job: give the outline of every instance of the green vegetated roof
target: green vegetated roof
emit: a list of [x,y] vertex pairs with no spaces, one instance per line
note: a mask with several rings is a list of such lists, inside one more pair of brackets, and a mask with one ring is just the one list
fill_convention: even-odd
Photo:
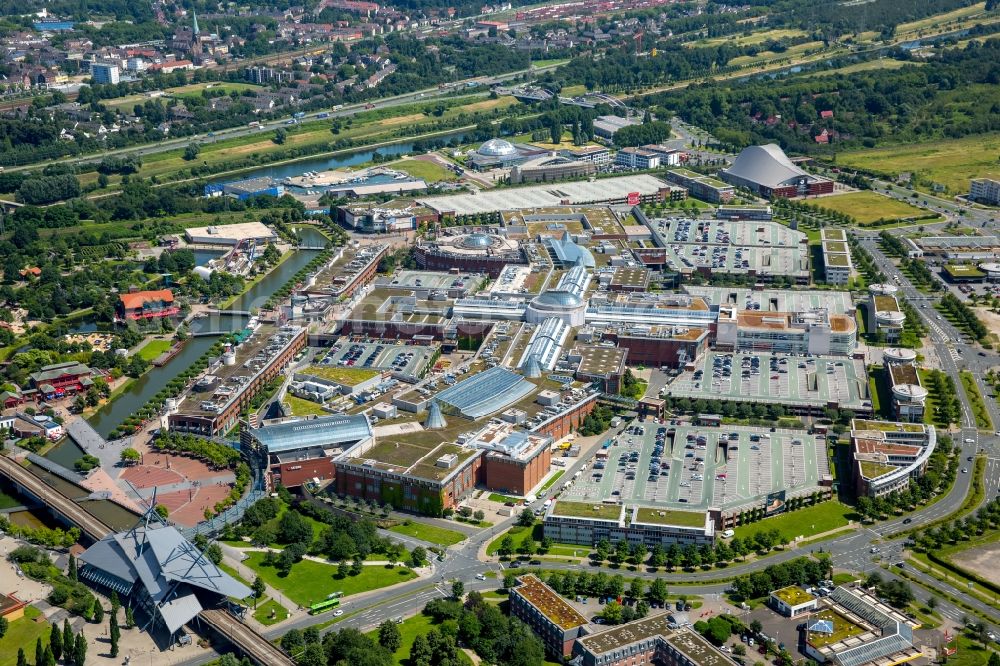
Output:
[[788,605],[793,607],[815,599],[814,595],[807,592],[802,588],[796,585],[792,585],[772,592],[773,595]]
[[701,512],[661,509],[646,507],[640,507],[637,512],[636,520],[641,523],[648,523],[652,524],[704,528],[706,520],[705,513]]
[[865,479],[875,479],[890,473],[897,469],[893,466],[871,461],[859,461],[861,474]]
[[380,374],[377,370],[362,368],[310,365],[301,371],[301,374],[309,375],[319,378],[324,379],[348,386],[352,386],[363,382]]
[[556,501],[554,508],[553,513],[560,516],[606,520],[615,520],[619,519],[622,509],[621,505],[584,502],[560,501]]

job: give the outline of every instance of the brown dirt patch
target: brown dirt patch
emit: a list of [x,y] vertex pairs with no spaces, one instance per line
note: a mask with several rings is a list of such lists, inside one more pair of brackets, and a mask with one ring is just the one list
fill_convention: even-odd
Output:
[[955,564],[995,584],[1000,585],[1000,572],[997,567],[997,562],[1000,562],[1000,541],[965,550],[948,558]]

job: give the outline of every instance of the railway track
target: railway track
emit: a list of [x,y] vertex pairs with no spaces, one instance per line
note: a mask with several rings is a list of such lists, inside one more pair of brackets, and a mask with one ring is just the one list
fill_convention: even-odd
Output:
[[202,610],[199,615],[202,621],[231,642],[254,661],[262,666],[295,666],[295,662],[279,648],[228,612],[220,609]]

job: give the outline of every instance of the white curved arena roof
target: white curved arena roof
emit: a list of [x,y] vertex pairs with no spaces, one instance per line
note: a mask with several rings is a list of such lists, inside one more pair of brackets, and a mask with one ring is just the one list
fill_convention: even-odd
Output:
[[798,178],[812,176],[791,162],[778,145],[774,144],[769,144],[761,146],[751,146],[744,149],[735,160],[730,168],[724,170],[725,174],[773,188],[787,183]]

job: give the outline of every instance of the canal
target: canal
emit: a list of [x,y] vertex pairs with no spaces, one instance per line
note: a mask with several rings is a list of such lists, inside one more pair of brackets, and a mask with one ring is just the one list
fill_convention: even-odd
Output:
[[[279,165],[259,168],[241,173],[238,177],[230,176],[214,180],[215,183],[255,178],[268,177],[278,180],[301,175],[308,171],[321,171],[361,165],[372,160],[376,152],[383,156],[391,157],[414,153],[414,141],[408,141],[388,145],[372,149],[366,149],[334,156],[315,157]],[[467,136],[467,132],[455,132],[434,137],[430,140],[448,143],[454,139],[463,142]]]
[[[106,437],[130,415],[136,412],[153,396],[191,365],[215,343],[217,336],[191,337],[179,353],[162,367],[154,368],[132,383],[111,402],[105,405],[87,420],[102,435]],[[317,252],[312,250],[296,250],[288,259],[242,295],[230,307],[234,310],[249,310],[263,305],[269,297],[287,283],[294,275],[314,258]],[[235,316],[222,316],[197,319],[192,323],[192,333],[201,330],[237,330],[245,324],[246,318]],[[47,457],[71,468],[73,463],[81,454],[75,444],[68,447],[64,444],[51,452]],[[328,240],[320,231],[311,227],[303,227],[298,233],[304,244],[323,245]]]

